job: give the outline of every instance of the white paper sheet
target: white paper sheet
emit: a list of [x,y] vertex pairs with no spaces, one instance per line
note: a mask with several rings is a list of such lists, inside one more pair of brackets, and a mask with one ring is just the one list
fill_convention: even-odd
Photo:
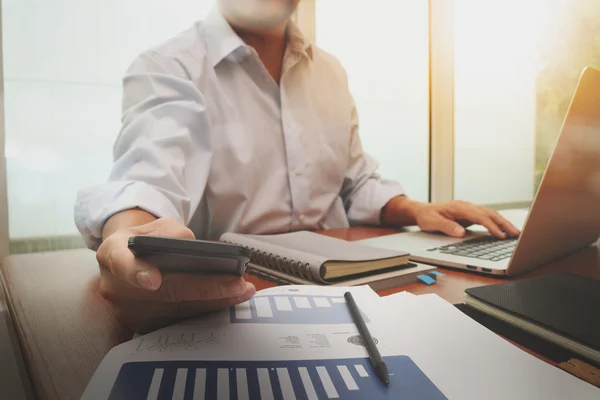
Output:
[[[434,294],[417,296],[388,296],[380,299],[380,316],[376,317],[383,333],[380,351],[388,355],[409,354],[413,360],[448,398],[466,399],[600,399],[599,389],[523,351],[465,315],[451,304]],[[389,310],[394,310],[392,319],[389,315]]]
[[[413,398],[424,399],[600,399],[600,390],[524,352],[475,322],[451,305],[435,295],[416,296],[405,292],[381,298],[368,287],[336,288],[316,286],[282,286],[261,291],[247,304],[209,317],[185,322],[140,337],[116,347],[106,356],[90,382],[82,399],[161,398],[227,399],[231,398],[292,399],[298,398],[385,399]],[[352,291],[390,371],[390,385],[386,388],[377,379],[343,297],[347,290]]]
[[[289,389],[288,374],[302,382],[299,369],[303,360],[333,360],[355,358],[367,359],[368,355],[365,348],[359,344],[359,335],[343,297],[345,291],[351,291],[360,307],[377,302],[379,296],[367,286],[359,287],[281,286],[261,291],[249,302],[210,317],[189,321],[158,330],[117,346],[109,352],[94,375],[82,399],[108,399],[120,374],[128,372],[123,369],[123,364],[139,365],[156,364],[151,368],[152,374],[134,371],[125,376],[132,380],[136,375],[144,375],[139,384],[145,398],[152,386],[156,370],[164,369],[156,379],[175,388],[177,371],[182,369],[195,370],[186,374],[186,380],[200,373],[205,386],[213,376],[216,380],[219,388],[231,379],[232,375],[219,379],[217,362],[205,368],[193,367],[194,361],[231,361],[225,369],[241,369],[245,372],[233,373],[238,388],[250,382],[244,374],[250,372],[260,381],[261,361],[292,361],[293,372],[284,369],[285,363],[275,369],[280,390]],[[336,389],[343,377],[335,364],[318,373],[317,366],[311,365],[303,368],[312,368],[309,375],[313,379],[318,375],[322,380],[316,388],[332,390],[331,385]],[[365,306],[363,313],[370,326],[374,322],[369,314],[374,312],[371,307]],[[168,373],[172,375],[170,383],[166,383]],[[195,385],[197,390],[212,390],[205,387],[200,389]],[[217,375],[213,372],[210,368],[217,368]],[[270,375],[262,381],[274,378]]]

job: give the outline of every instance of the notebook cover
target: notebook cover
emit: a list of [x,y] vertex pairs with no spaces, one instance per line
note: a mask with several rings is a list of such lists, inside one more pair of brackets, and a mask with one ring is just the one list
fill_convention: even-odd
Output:
[[[518,343],[540,355],[548,358],[557,363],[565,362],[573,358],[581,358],[579,355],[554,343],[515,326],[473,308],[463,303],[464,304],[455,304],[455,307],[469,317],[490,330],[508,339]],[[585,361],[590,362],[590,360]]]
[[557,333],[596,349],[600,349],[600,319],[598,315],[600,308],[600,281],[590,279],[567,272],[558,272],[538,277],[525,279],[498,284],[467,289],[466,293],[475,298],[512,314],[543,326]]
[[[409,263],[407,268],[398,268],[387,272],[370,274],[361,278],[352,278],[324,285],[333,286],[353,286],[368,285],[375,291],[379,291],[412,283],[417,282],[417,277],[430,271],[437,270],[432,265]],[[247,274],[272,282],[278,285],[323,285],[318,282],[311,281],[277,270],[270,269],[266,267],[250,263],[246,270]]]

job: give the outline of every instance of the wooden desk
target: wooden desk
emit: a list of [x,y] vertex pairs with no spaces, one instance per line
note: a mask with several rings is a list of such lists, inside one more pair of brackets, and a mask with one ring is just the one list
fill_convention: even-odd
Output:
[[[7,300],[34,389],[39,399],[79,399],[93,373],[105,355],[112,347],[130,339],[133,333],[117,321],[111,307],[97,292],[97,281],[98,269],[93,251],[85,250],[11,256],[2,263],[0,270],[5,286]],[[462,302],[465,288],[498,282],[502,280],[463,272],[446,270],[447,276],[435,285],[413,284],[379,294],[386,295],[402,290],[407,290],[415,294],[436,293],[446,300],[453,303]],[[560,270],[569,270],[596,279],[600,279],[600,254],[597,248],[593,247],[534,271],[529,276]],[[354,240],[393,233],[393,230],[369,228],[352,228],[325,232],[325,234],[349,240]],[[253,277],[247,277],[260,289],[273,285]]]

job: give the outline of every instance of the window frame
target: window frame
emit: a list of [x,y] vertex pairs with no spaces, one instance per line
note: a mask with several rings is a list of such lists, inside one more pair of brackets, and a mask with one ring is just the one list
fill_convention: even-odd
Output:
[[[453,19],[454,0],[429,0],[429,130],[429,202],[441,202],[453,200],[454,196],[454,74]],[[312,43],[317,43],[316,32],[316,0],[302,0],[299,5],[294,17],[300,28]]]
[[3,43],[2,7],[0,4],[0,261],[5,257],[9,255],[9,230],[8,207],[7,180],[7,176],[5,154],[5,128],[4,105],[4,96]]

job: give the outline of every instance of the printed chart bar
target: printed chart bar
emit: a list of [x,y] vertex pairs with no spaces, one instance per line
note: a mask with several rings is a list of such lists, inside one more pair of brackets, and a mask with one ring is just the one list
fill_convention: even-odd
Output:
[[279,311],[292,311],[292,307],[288,297],[276,297],[274,298],[275,300],[276,306]]
[[311,379],[307,368],[305,367],[301,367],[297,370],[299,370],[300,376],[305,390],[307,394],[308,400],[318,400],[318,396],[317,395]]
[[[255,324],[350,324],[354,322],[342,296],[327,296],[321,295],[313,296],[300,294],[296,295],[289,295],[278,294],[274,295],[260,295],[250,300],[248,307],[246,303],[229,308],[230,323]],[[363,315],[366,322],[370,322],[366,315]],[[276,390],[275,395],[280,396]]]
[[328,397],[329,398],[340,398],[337,392],[329,374],[325,366],[321,366],[316,367],[316,368],[321,381]]
[[273,395],[273,391],[271,385],[269,373],[268,369],[264,368],[258,368],[257,372],[259,383],[260,392],[261,400],[272,400],[274,399]]
[[177,370],[175,382],[172,399],[175,400],[184,400],[186,382],[187,376],[187,369],[179,368]]
[[235,315],[237,319],[252,319],[250,303],[249,302],[245,302],[235,306]]
[[277,368],[277,373],[279,381],[280,386],[284,400],[295,400],[296,398],[294,392],[294,390],[289,373],[287,368]]
[[355,368],[360,377],[367,377],[369,376],[366,370],[363,365],[357,364],[359,365],[355,365]]
[[[215,399],[264,400],[294,400],[298,399],[319,400],[335,399],[354,400],[386,399],[390,400],[409,399],[449,400],[409,356],[399,355],[385,358],[394,382],[387,388],[376,377],[367,357],[336,359],[272,360],[193,360],[130,362],[123,364],[114,383],[108,400],[134,399],[153,400],[211,400]],[[272,301],[274,318],[281,314]],[[317,311],[315,308],[303,311]],[[254,310],[251,314],[256,317]]]
[[151,383],[148,393],[147,398],[147,400],[156,400],[158,397],[158,395],[164,371],[165,370],[161,368],[157,368],[154,372]]
[[247,378],[246,369],[237,369],[236,372],[237,388],[237,392],[238,400],[249,400],[249,394]]
[[346,366],[342,365],[343,366],[337,366],[337,368],[345,383],[347,388],[352,391],[355,390],[359,390],[358,386],[352,376],[349,370]]
[[196,369],[196,373],[193,400],[205,400],[206,384],[206,369],[202,368],[203,369]]
[[307,297],[293,297],[295,304],[297,308],[305,308],[309,309],[312,308],[309,301]]
[[230,399],[229,376],[229,369],[219,368],[217,372],[217,390],[219,399]]
[[258,318],[272,318],[273,314],[270,302],[268,297],[256,297],[254,300],[256,310]]
[[317,307],[322,308],[324,308],[331,307],[331,304],[327,298],[317,297],[316,298],[315,296],[314,301]]

